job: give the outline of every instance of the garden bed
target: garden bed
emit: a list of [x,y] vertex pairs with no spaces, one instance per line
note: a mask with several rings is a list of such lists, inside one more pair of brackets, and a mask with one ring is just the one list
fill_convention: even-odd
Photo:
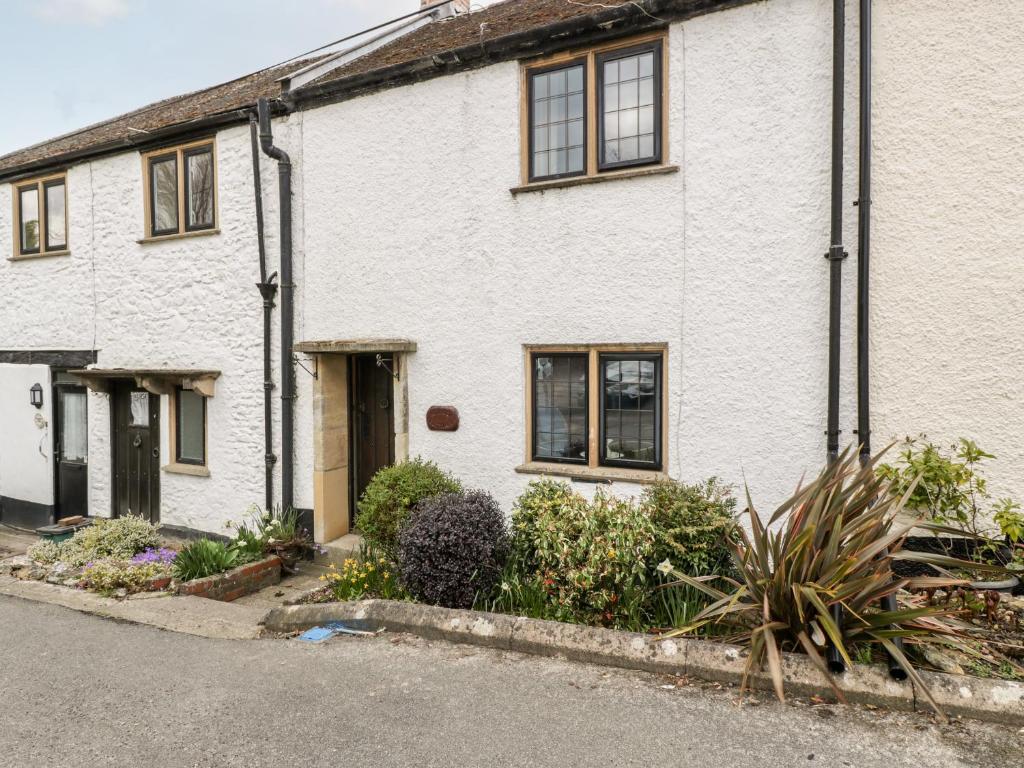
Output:
[[282,575],[282,559],[276,556],[269,556],[261,560],[238,567],[223,573],[178,584],[175,590],[177,594],[204,597],[225,602],[230,602],[263,589],[280,583]]

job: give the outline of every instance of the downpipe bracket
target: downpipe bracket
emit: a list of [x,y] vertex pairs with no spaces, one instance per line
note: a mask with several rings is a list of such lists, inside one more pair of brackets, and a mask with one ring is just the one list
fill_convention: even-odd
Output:
[[830,261],[844,261],[850,254],[840,245],[830,247],[829,251],[824,256],[824,258]]

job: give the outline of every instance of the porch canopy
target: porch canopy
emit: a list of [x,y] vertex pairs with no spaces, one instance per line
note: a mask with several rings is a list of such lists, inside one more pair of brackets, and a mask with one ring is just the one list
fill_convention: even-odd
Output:
[[416,342],[406,339],[384,338],[358,338],[360,339],[303,341],[296,344],[294,349],[299,352],[310,354],[330,353],[351,354],[367,353],[416,352]]
[[156,395],[171,395],[177,387],[194,391],[201,396],[209,398],[214,396],[214,382],[220,375],[220,371],[212,370],[172,369],[142,369],[124,368],[110,369],[89,368],[69,371],[82,380],[90,390],[109,393],[113,384],[118,381],[134,381],[137,386]]

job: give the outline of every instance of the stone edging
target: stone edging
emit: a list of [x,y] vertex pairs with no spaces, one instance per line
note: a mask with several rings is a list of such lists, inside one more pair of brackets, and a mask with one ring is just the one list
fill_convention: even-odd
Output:
[[[696,678],[739,685],[745,664],[745,648],[698,639],[662,639],[648,635],[481,612],[448,609],[406,602],[367,600],[356,602],[287,606],[271,610],[264,619],[265,628],[272,632],[293,632],[331,621],[356,621],[418,636],[547,656],[560,656],[573,661]],[[922,671],[921,675],[935,699],[947,714],[1019,726],[1024,723],[1024,684]],[[930,704],[910,682],[895,682],[883,666],[858,666],[839,677],[847,702],[904,710],[932,712]],[[833,701],[834,695],[820,672],[802,655],[785,653],[783,662],[786,693],[798,696],[820,696]],[[764,672],[753,674],[750,687],[772,691],[771,680]]]

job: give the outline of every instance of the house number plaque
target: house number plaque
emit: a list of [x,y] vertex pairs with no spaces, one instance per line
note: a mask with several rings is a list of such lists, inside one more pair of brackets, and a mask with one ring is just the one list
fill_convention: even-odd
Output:
[[432,406],[427,410],[426,417],[427,428],[434,431],[456,431],[459,426],[459,415],[457,409],[453,406]]

